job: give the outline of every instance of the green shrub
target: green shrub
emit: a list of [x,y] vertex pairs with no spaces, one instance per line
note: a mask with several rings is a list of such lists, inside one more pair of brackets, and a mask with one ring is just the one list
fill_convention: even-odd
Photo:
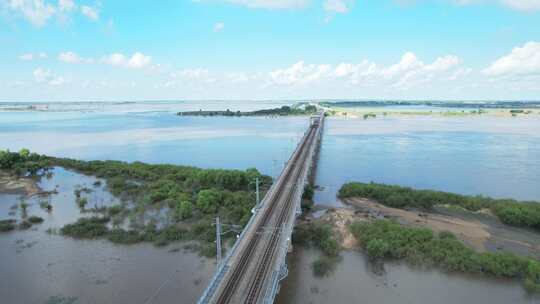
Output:
[[77,238],[95,238],[102,237],[107,235],[109,231],[106,225],[111,219],[107,217],[91,217],[89,218],[81,218],[76,222],[72,224],[68,224],[60,229],[61,234]]
[[119,205],[114,205],[107,208],[107,212],[109,215],[110,216],[115,216],[121,213],[123,210],[124,209],[123,206]]
[[205,190],[201,190],[198,194],[197,201],[197,208],[203,212],[208,214],[212,214],[216,213],[220,204],[221,200],[221,194],[218,190],[212,189]]
[[390,248],[388,244],[388,243],[383,240],[379,239],[373,239],[368,242],[367,241],[366,247],[368,255],[371,258],[378,259],[383,258],[390,252]]
[[525,286],[529,291],[534,292],[540,292],[540,262],[538,261],[533,260],[529,260],[527,268],[527,271],[525,281]]
[[31,216],[27,219],[30,223],[35,224],[41,223],[45,220],[44,219],[38,216]]
[[85,197],[81,198],[77,198],[77,203],[79,207],[79,208],[84,209],[88,203],[88,202],[87,198],[83,198]]
[[16,227],[16,220],[10,219],[6,220],[0,220],[0,232],[4,232],[14,230]]
[[184,219],[191,218],[193,214],[193,205],[191,202],[187,201],[182,201],[177,205],[176,210],[176,215],[178,219]]
[[331,226],[327,224],[315,223],[310,223],[306,224],[301,224],[296,226],[293,234],[292,239],[293,244],[295,244],[307,247],[314,247],[323,251],[324,254],[328,256],[336,256],[339,254],[340,248],[338,243],[334,236]]

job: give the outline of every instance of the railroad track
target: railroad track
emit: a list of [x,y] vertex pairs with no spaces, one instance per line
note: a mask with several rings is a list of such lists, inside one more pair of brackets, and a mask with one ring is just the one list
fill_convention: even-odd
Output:
[[[275,210],[282,200],[285,193],[285,206],[282,208],[277,221],[277,226],[281,225],[286,218],[289,210],[293,201],[293,194],[297,187],[296,182],[302,170],[303,165],[313,137],[318,128],[311,126],[300,148],[296,151],[291,160],[290,166],[287,166],[284,178],[280,178],[279,182],[269,201],[270,205],[265,211],[254,233],[250,238],[249,242],[242,252],[224,288],[220,294],[216,303],[221,304],[230,303],[234,295],[239,283],[244,276],[250,261],[257,250],[259,244],[264,233],[264,228],[273,217]],[[279,240],[280,233],[279,229],[274,229],[270,235],[270,240],[264,248],[262,262],[257,267],[254,278],[250,285],[245,303],[255,303],[259,297],[266,273],[273,257]],[[282,187],[286,187],[292,182],[293,186],[288,189]],[[300,167],[297,166],[300,159]]]
[[[270,266],[274,255],[279,246],[280,229],[272,232],[271,238],[266,247],[263,255],[262,262],[257,268],[255,279],[251,283],[245,303],[255,303],[259,297],[265,277]],[[303,170],[302,169],[304,163],[305,157],[302,157],[299,168],[296,170],[294,178],[293,177],[294,185],[290,190],[286,199],[284,208],[282,208],[277,223],[278,225],[282,225],[285,220],[293,202],[295,192],[298,186],[296,182]],[[316,128],[311,128],[305,146],[309,149],[313,134],[314,134]],[[306,153],[308,151],[302,151],[302,153]],[[294,167],[296,167],[295,163]]]

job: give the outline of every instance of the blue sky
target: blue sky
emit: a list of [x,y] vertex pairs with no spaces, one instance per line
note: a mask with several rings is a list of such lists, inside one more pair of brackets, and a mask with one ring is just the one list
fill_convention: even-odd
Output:
[[310,99],[342,98],[375,99],[540,99],[540,0],[262,0],[221,0],[131,1],[129,7],[125,1],[31,0],[0,0],[0,101],[196,99]]

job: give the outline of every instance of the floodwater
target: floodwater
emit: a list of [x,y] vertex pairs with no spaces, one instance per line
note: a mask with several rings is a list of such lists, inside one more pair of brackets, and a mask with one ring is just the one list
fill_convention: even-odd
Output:
[[[179,296],[178,291],[182,291],[181,295],[188,303],[196,301],[212,274],[214,266],[212,261],[198,257],[195,253],[183,250],[182,244],[172,244],[164,248],[157,248],[150,244],[141,244],[126,246],[118,246],[104,240],[77,240],[46,232],[50,229],[54,231],[82,216],[91,216],[91,213],[82,213],[76,203],[74,190],[83,187],[91,189],[91,193],[82,193],[89,200],[88,208],[114,205],[119,203],[103,186],[93,185],[98,179],[55,167],[52,178],[43,178],[38,185],[45,191],[58,191],[49,198],[35,196],[24,201],[30,205],[27,209],[27,216],[37,215],[45,219],[44,223],[34,225],[28,230],[0,234],[0,264],[2,280],[0,287],[1,303],[67,303],[71,300],[77,300],[73,303],[143,303],[151,297],[163,283],[164,287],[152,299],[152,303],[171,303],[172,299]],[[15,194],[0,194],[0,218],[21,219],[22,210],[11,207],[20,203],[20,196]],[[39,206],[39,201],[48,201],[53,207],[52,213],[45,211]]]
[[[329,118],[326,124],[316,181],[324,190],[316,192],[316,204],[336,205],[335,195],[341,184],[348,181],[373,181],[473,194],[540,200],[540,117],[407,117],[390,116],[386,118],[369,119]],[[270,118],[258,117],[229,118],[225,117],[177,117],[175,111],[206,109],[252,110],[284,105],[279,102],[238,102],[233,104],[217,101],[211,102],[88,104],[51,104],[48,111],[2,111],[13,105],[0,105],[0,149],[29,149],[38,153],[89,160],[108,159],[191,165],[207,168],[257,168],[265,174],[277,176],[309,122],[305,117]],[[182,243],[159,248],[146,244],[128,246],[112,244],[106,241],[79,241],[44,232],[49,228],[58,228],[82,215],[76,205],[72,190],[79,184],[94,189],[89,195],[90,204],[109,205],[116,201],[101,187],[93,188],[93,178],[56,168],[53,178],[41,180],[41,186],[46,190],[56,189],[60,192],[52,197],[53,211],[50,215],[39,208],[38,199],[30,200],[29,215],[41,215],[46,221],[28,230],[0,234],[1,303],[45,303],[53,297],[76,298],[76,303],[145,303],[155,293],[151,303],[193,303],[205,287],[215,267],[214,262],[182,250]],[[533,303],[518,282],[503,281],[417,270],[398,264],[387,265],[385,277],[371,273],[361,253],[345,252],[333,275],[323,279],[313,278],[310,265],[317,253],[298,249],[290,258],[290,276],[285,280],[278,303],[430,303]],[[16,194],[0,194],[0,219],[9,218],[11,206],[20,201]],[[19,210],[12,217],[20,217]]]
[[332,303],[355,303],[364,304],[383,303],[416,304],[420,303],[433,304],[478,303],[500,304],[539,303],[540,298],[529,296],[520,284],[512,281],[492,279],[478,276],[452,275],[433,270],[425,270],[413,269],[403,264],[397,263],[385,263],[383,273],[373,270],[366,257],[361,252],[349,251],[341,253],[342,261],[338,263],[330,277],[317,278],[312,275],[311,263],[315,261],[319,254],[313,250],[297,249],[288,256],[289,274],[284,281],[277,299],[276,304],[299,303],[321,304]]

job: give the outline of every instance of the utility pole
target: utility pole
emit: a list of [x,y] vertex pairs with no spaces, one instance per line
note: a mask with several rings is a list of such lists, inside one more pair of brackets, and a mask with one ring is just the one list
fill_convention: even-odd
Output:
[[256,177],[256,205],[254,206],[258,206],[260,202],[259,185],[259,179],[260,178]]
[[221,231],[220,218],[218,217],[216,217],[216,244],[217,256],[216,254],[217,260],[217,269],[220,269],[222,260],[221,238]]

